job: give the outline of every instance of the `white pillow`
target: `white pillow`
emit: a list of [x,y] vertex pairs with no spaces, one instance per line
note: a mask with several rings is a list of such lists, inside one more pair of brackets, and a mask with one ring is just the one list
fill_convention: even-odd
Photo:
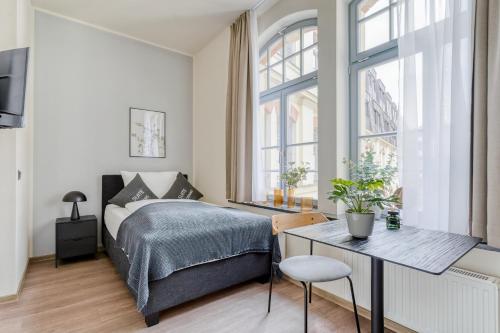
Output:
[[139,174],[143,181],[149,188],[158,198],[162,198],[170,189],[172,185],[175,181],[178,173],[178,171],[154,172],[140,172],[120,171],[125,185],[126,187],[130,181],[131,182],[136,175]]

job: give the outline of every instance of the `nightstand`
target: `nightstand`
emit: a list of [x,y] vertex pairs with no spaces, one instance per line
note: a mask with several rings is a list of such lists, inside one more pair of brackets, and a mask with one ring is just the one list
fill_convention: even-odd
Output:
[[65,259],[80,256],[93,254],[95,256],[97,252],[97,218],[93,215],[80,216],[82,217],[78,220],[72,220],[68,217],[60,218],[56,218],[56,252],[55,265],[57,269],[59,259]]

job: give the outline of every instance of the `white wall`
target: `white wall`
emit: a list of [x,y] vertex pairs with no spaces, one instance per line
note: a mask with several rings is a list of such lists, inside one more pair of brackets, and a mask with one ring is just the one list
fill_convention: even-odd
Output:
[[194,181],[196,185],[204,195],[204,200],[215,203],[224,204],[225,200],[226,181],[225,150],[225,131],[226,99],[228,75],[229,47],[230,30],[227,28],[194,56],[194,114],[193,133],[194,155]]
[[[20,129],[0,130],[0,231],[0,296],[12,295],[16,293],[21,282],[26,268],[29,252],[30,226],[32,222],[32,193],[31,189],[32,159],[32,133],[33,95],[32,91],[33,71],[33,62],[31,57],[28,74],[25,111],[26,127]],[[0,51],[20,47],[31,47],[31,56],[33,53],[33,10],[28,0],[1,0],[0,5]],[[18,169],[21,173],[21,179],[17,179]]]
[[15,130],[4,130],[0,129],[0,185],[0,250],[0,297],[2,296],[15,294],[17,289],[16,282],[17,269],[16,264],[17,251],[16,246],[16,179],[15,175],[16,171],[16,137]]
[[[192,139],[193,66],[191,57],[172,52],[37,11],[35,20],[37,50],[36,55],[36,95],[34,173],[34,256],[40,256],[55,253],[54,236],[55,218],[70,215],[71,204],[61,202],[63,195],[70,190],[80,190],[86,194],[88,201],[79,205],[81,214],[101,215],[101,175],[106,174],[115,174],[122,170],[177,170],[192,175]],[[129,158],[129,106],[167,112],[167,158]]]
[[16,202],[16,216],[17,268],[16,272],[18,282],[22,279],[30,256],[32,252],[32,234],[33,212],[33,134],[34,124],[33,120],[34,108],[34,61],[35,50],[34,39],[34,11],[29,0],[18,0],[19,19],[24,23],[18,25],[18,32],[17,41],[19,47],[30,47],[30,60],[28,66],[28,70],[25,106],[25,127],[16,131],[16,146],[17,154],[16,158],[17,170],[21,172],[21,178],[17,181]]

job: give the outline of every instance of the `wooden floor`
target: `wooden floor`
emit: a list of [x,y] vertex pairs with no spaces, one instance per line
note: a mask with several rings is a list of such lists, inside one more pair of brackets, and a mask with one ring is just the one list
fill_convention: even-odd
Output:
[[[89,260],[62,265],[56,270],[51,261],[31,264],[28,270],[24,286],[19,300],[0,304],[0,332],[173,332],[178,333],[209,332],[264,333],[303,332],[303,293],[302,289],[286,281],[276,282],[273,296],[273,307],[270,315],[266,312],[268,286],[254,282],[238,286],[162,312],[159,325],[149,328],[145,327],[143,316],[136,311],[134,301],[124,283],[118,276],[108,258],[103,255],[97,260]],[[313,300],[309,313],[309,332],[355,332],[355,324],[352,312],[316,296]],[[369,321],[361,318],[362,332],[369,332]]]

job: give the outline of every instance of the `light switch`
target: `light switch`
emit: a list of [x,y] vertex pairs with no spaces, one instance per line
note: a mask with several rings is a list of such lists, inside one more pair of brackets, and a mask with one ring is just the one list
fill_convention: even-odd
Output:
[[20,180],[21,179],[21,175],[22,175],[20,170],[17,170],[17,179]]

